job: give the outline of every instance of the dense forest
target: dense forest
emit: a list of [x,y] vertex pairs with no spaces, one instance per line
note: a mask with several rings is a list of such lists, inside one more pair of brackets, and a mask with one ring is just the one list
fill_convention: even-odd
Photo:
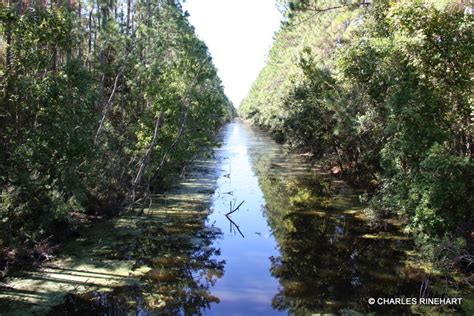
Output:
[[0,184],[1,196],[0,217],[0,269],[4,274],[13,263],[39,261],[48,256],[47,246],[63,240],[73,233],[74,214],[86,214],[100,217],[116,215],[128,208],[146,205],[149,194],[169,184],[185,163],[194,159],[204,147],[213,145],[215,131],[233,116],[233,107],[225,95],[206,45],[197,38],[178,1],[99,1],[8,1],[0,7],[1,32],[0,55],[1,92],[0,135]]
[[445,259],[465,261],[460,265],[472,265],[472,238],[474,194],[474,164],[473,160],[474,110],[472,95],[472,79],[474,40],[472,9],[459,2],[443,1],[388,1],[358,2],[304,1],[280,2],[287,19],[275,38],[267,62],[239,110],[241,116],[252,123],[269,131],[278,141],[287,143],[294,149],[311,157],[334,175],[340,176],[365,189],[366,193],[361,198],[368,203],[366,212],[375,225],[382,223],[383,219],[394,218],[403,222],[406,231],[412,235],[430,259],[437,260]]
[[[474,7],[461,0],[278,0],[274,2],[283,17],[264,66],[237,111],[227,96],[208,48],[189,21],[184,0],[4,0],[0,6],[0,314],[95,315],[176,315],[227,314],[252,315],[337,313],[342,315],[455,314],[471,314],[474,310],[473,280],[474,264],[474,108],[473,97]],[[463,302],[435,304],[372,304],[372,298],[463,298]]]

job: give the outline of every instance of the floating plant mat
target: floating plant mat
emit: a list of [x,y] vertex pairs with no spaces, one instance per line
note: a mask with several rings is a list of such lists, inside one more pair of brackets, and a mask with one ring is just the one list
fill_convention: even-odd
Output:
[[171,192],[153,198],[154,204],[140,216],[133,212],[105,222],[95,224],[81,233],[81,237],[63,246],[55,259],[46,263],[36,271],[24,272],[8,279],[0,286],[0,314],[16,315],[39,314],[64,314],[70,312],[85,314],[101,314],[126,315],[130,310],[139,311],[145,314],[149,311],[160,311],[172,313],[179,310],[198,308],[218,299],[209,294],[208,289],[222,273],[223,263],[213,259],[219,250],[212,248],[212,241],[220,235],[220,229],[205,226],[210,195],[214,191],[215,164],[202,161],[196,163],[179,186]]

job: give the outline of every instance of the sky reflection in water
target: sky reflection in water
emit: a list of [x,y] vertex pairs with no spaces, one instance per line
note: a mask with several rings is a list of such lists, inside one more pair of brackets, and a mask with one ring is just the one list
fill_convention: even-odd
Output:
[[[278,145],[267,135],[239,121],[223,126],[219,136],[223,146],[215,150],[215,159],[201,161],[190,167],[182,184],[156,202],[143,218],[130,217],[131,232],[123,228],[130,237],[125,240],[115,240],[119,231],[112,225],[109,243],[98,256],[112,260],[134,260],[134,269],[148,271],[135,285],[118,287],[111,292],[89,292],[80,295],[68,294],[65,304],[55,307],[51,314],[79,313],[91,315],[124,315],[135,312],[141,315],[274,315],[278,314],[307,315],[314,313],[336,313],[348,309],[366,313],[375,311],[383,315],[406,313],[409,306],[368,306],[367,297],[417,297],[421,280],[414,278],[403,264],[405,258],[404,251],[410,248],[410,242],[392,226],[381,232],[366,225],[356,194],[341,181],[328,181],[327,177],[295,155],[287,153],[283,146]],[[240,228],[243,238],[225,215],[231,210],[229,204],[238,205],[243,201],[241,207],[229,216]],[[72,248],[81,256],[91,249]],[[86,246],[94,242],[94,234],[85,239]]]
[[[224,233],[223,238],[216,241],[216,246],[221,249],[221,258],[226,261],[224,275],[216,284],[212,290],[212,294],[220,298],[221,303],[212,305],[209,314],[220,315],[279,314],[272,307],[272,299],[277,292],[278,282],[270,273],[270,263],[269,256],[277,256],[276,243],[262,211],[265,204],[263,194],[259,188],[258,179],[252,169],[250,158],[247,151],[251,135],[251,131],[248,126],[240,123],[226,125],[222,133],[224,140],[223,146],[216,151],[217,158],[221,163],[220,177],[217,182],[217,189],[213,196],[212,213],[207,221],[221,228]],[[240,228],[245,238],[235,232],[230,232],[230,224],[225,215],[229,210],[229,202],[238,205],[241,201],[245,201],[237,211],[230,215]]]

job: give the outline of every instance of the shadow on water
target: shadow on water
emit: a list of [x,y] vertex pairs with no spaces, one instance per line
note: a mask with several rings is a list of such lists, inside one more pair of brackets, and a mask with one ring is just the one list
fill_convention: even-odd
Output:
[[146,220],[140,223],[143,235],[136,238],[134,251],[135,263],[133,269],[146,266],[148,271],[139,278],[141,282],[136,285],[129,285],[115,288],[110,292],[93,291],[82,294],[67,294],[65,303],[56,307],[51,311],[49,315],[127,315],[131,312],[141,315],[159,314],[164,315],[197,315],[209,307],[211,303],[220,301],[212,295],[209,290],[223,273],[224,262],[211,258],[219,255],[219,250],[211,246],[214,239],[219,236],[220,230],[202,227],[202,220],[198,219],[194,222],[187,219],[178,218],[173,221],[159,222]]
[[[147,219],[137,223],[141,228],[141,234],[133,239],[133,247],[129,249],[123,247],[113,250],[102,247],[101,256],[107,255],[102,260],[126,260],[132,262],[129,275],[89,271],[92,265],[83,270],[58,267],[50,267],[36,273],[30,272],[26,277],[33,290],[19,289],[12,287],[1,288],[2,300],[1,305],[3,313],[16,314],[15,309],[20,308],[19,315],[28,314],[35,309],[30,306],[37,304],[50,304],[52,295],[62,296],[64,292],[72,292],[63,298],[64,303],[56,306],[49,311],[48,315],[127,315],[131,312],[141,315],[157,314],[168,315],[197,315],[219,300],[210,293],[210,289],[223,273],[224,261],[215,259],[219,254],[219,249],[212,246],[213,240],[219,237],[221,231],[212,227],[202,227],[202,217],[193,219],[169,216],[167,221],[155,221]],[[68,287],[60,289],[65,286],[73,286],[77,289],[97,288],[97,290],[76,293]],[[99,281],[117,282],[123,286],[103,284]],[[89,260],[98,253],[95,248],[87,258]],[[49,290],[39,284],[49,284]],[[140,270],[144,272],[136,275],[131,274]],[[76,263],[80,261],[79,257],[73,257]],[[99,262],[96,267],[101,266]]]

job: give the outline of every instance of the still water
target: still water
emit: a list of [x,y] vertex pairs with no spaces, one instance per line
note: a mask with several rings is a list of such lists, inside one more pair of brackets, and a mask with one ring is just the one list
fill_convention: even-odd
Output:
[[[221,249],[221,258],[226,261],[224,274],[214,287],[212,293],[220,299],[220,303],[211,307],[207,314],[212,315],[264,315],[279,314],[272,307],[272,301],[278,289],[278,280],[272,276],[270,270],[271,264],[270,257],[278,255],[277,243],[268,224],[265,208],[265,198],[259,186],[258,178],[255,171],[251,153],[257,150],[263,150],[262,155],[268,150],[272,151],[272,142],[268,143],[251,130],[247,125],[240,123],[233,123],[228,125],[222,130],[223,144],[217,151],[216,155],[221,167],[220,176],[217,181],[217,188],[213,196],[210,216],[207,222],[214,224],[223,231],[223,237],[215,241],[215,246]],[[235,209],[241,203],[240,208],[229,216],[235,224],[228,219],[225,214]]]
[[[206,314],[213,315],[265,315],[288,314],[307,315],[313,313],[351,311],[369,312],[375,309],[366,303],[369,297],[405,295],[416,295],[417,285],[410,272],[402,264],[410,242],[392,227],[387,227],[381,232],[369,227],[358,201],[360,192],[354,192],[342,182],[328,178],[298,155],[288,153],[284,147],[275,143],[268,135],[239,122],[226,125],[221,134],[223,145],[216,153],[221,169],[208,221],[221,229],[225,234],[214,243],[221,251],[221,258],[226,261],[223,275],[212,288],[212,293],[220,299],[220,304],[213,304]],[[230,216],[241,231],[242,235],[225,216],[232,208],[243,201],[242,206]],[[395,309],[389,309],[394,313],[404,312],[403,308]],[[379,312],[389,312],[382,307],[378,307]]]
[[374,228],[368,225],[358,198],[365,192],[356,192],[339,180],[331,178],[296,154],[291,154],[282,146],[277,144],[266,134],[240,121],[235,121],[224,126],[217,137],[221,144],[210,157],[195,162],[184,175],[183,181],[172,190],[155,198],[154,204],[142,214],[124,216],[89,229],[76,241],[65,247],[57,259],[39,270],[11,280],[11,286],[0,289],[0,306],[6,314],[16,314],[83,315],[308,315],[315,313],[376,313],[380,315],[409,313],[409,306],[374,306],[367,303],[369,297],[418,297],[423,274],[406,263],[412,243],[399,232],[395,224],[388,223],[382,228]]

